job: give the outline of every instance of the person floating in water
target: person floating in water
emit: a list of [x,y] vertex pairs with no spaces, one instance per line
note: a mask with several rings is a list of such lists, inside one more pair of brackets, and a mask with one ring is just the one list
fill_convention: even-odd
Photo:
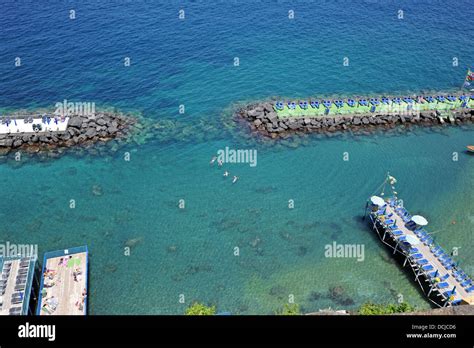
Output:
[[210,165],[213,165],[214,163],[217,159],[217,158],[218,157],[214,156],[211,158]]
[[234,175],[232,183],[234,183],[232,184],[236,183],[239,178],[240,177],[238,177]]
[[222,160],[218,160],[218,166],[221,167],[222,167],[223,163],[223,161]]
[[223,175],[225,177],[229,176],[230,173],[226,170]]

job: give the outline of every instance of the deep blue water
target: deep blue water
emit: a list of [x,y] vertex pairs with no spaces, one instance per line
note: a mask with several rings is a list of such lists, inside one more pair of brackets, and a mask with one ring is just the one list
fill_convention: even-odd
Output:
[[[326,308],[356,307],[365,301],[394,302],[398,293],[421,308],[428,306],[405,274],[394,265],[360,219],[366,199],[379,186],[388,170],[399,179],[398,190],[409,209],[426,215],[440,243],[447,248],[461,246],[459,259],[465,270],[474,273],[472,232],[474,222],[472,158],[462,153],[458,162],[452,162],[452,153],[473,142],[473,127],[438,131],[418,130],[401,135],[346,136],[330,139],[308,138],[306,144],[295,149],[270,148],[226,134],[200,138],[198,123],[220,128],[223,110],[236,102],[279,96],[298,97],[339,94],[398,93],[458,89],[474,56],[470,43],[473,31],[470,1],[299,1],[164,2],[158,1],[86,1],[2,2],[0,16],[0,109],[50,107],[63,99],[95,102],[97,106],[136,112],[151,120],[176,119],[192,130],[186,139],[131,146],[132,160],[126,163],[120,156],[77,159],[68,156],[46,164],[32,161],[18,168],[8,164],[0,165],[3,198],[0,202],[0,239],[21,243],[39,243],[40,252],[88,243],[91,254],[91,314],[160,313],[182,313],[186,305],[178,303],[178,294],[185,294],[188,305],[193,299],[218,305],[218,309],[239,313],[274,313],[292,293],[306,312]],[[235,186],[223,179],[221,170],[208,167],[210,156],[226,146],[258,149],[258,164],[254,169],[244,164],[226,167],[241,178]],[[365,244],[366,261],[324,258],[324,246],[333,242]],[[341,305],[325,295],[332,286],[342,286],[354,305]],[[130,257],[123,256],[123,248],[130,239],[136,239]],[[92,195],[92,186],[101,185],[104,195]],[[186,210],[177,209],[178,199],[186,200]],[[296,209],[287,209],[288,199],[295,199]],[[185,9],[186,20],[178,20],[178,10]],[[187,107],[184,116],[177,113],[180,103]],[[350,152],[350,162],[341,161],[344,151]],[[77,208],[69,210],[69,199],[77,200]],[[76,10],[76,20],[68,19],[70,9]],[[235,245],[241,248],[241,256],[232,255]],[[131,57],[131,67],[124,67],[124,57]],[[295,20],[288,19],[288,10],[295,10]],[[14,67],[15,57],[21,57],[21,67]],[[396,18],[400,9],[404,11],[404,20]],[[349,57],[349,66],[343,66],[343,57]],[[232,66],[237,56],[241,66]],[[454,56],[460,65],[452,65]]]

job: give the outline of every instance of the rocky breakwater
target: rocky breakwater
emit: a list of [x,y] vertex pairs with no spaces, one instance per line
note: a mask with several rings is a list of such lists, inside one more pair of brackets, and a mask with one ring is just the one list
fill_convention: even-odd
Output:
[[62,153],[69,148],[74,149],[80,148],[82,150],[92,148],[96,143],[104,144],[112,140],[125,140],[134,130],[138,126],[136,118],[120,114],[108,113],[102,113],[93,117],[71,116],[65,131],[61,132],[13,133],[15,134],[0,134],[0,156],[4,156],[12,152],[16,153],[19,151],[29,154],[40,153],[48,153],[52,155],[57,155]]
[[330,133],[349,130],[356,131],[368,131],[382,128],[386,129],[414,125],[430,126],[431,125],[444,125],[449,124],[458,125],[466,123],[472,123],[474,120],[474,109],[461,109],[452,111],[449,115],[443,115],[436,111],[424,111],[417,113],[365,114],[299,117],[288,117],[282,118],[278,116],[271,102],[264,102],[262,103],[251,104],[239,109],[236,114],[237,118],[245,121],[252,132],[260,134],[266,137],[275,138],[285,137],[292,133],[308,133],[312,132],[325,133]]

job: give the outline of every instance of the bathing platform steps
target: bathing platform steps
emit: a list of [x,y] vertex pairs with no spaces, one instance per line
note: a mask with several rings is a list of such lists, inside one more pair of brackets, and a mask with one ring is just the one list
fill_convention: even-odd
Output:
[[45,253],[43,262],[36,315],[87,315],[88,281],[88,251],[87,246],[82,246],[68,249]]
[[449,117],[449,111],[464,109],[470,109],[474,108],[474,95],[458,94],[450,94],[446,95],[442,95],[403,97],[368,97],[340,99],[321,99],[278,101],[272,103],[273,107],[279,118],[285,118],[292,117],[296,118],[335,115],[380,114],[389,114],[414,113],[424,111],[436,111]]
[[383,207],[369,202],[366,207],[366,216],[368,215],[371,227],[377,234],[380,239],[400,261],[404,267],[409,267],[414,274],[414,278],[429,301],[439,307],[444,307],[460,305],[474,305],[474,280],[465,272],[459,266],[453,259],[451,255],[435,242],[433,237],[422,227],[413,222],[411,214],[403,207],[402,201],[394,197],[384,200]]

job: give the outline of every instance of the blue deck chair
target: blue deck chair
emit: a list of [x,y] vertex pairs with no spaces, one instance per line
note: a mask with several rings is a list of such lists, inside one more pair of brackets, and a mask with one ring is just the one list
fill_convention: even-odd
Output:
[[449,291],[446,291],[442,294],[447,298],[448,298],[452,295],[456,295],[456,291],[454,290],[455,291],[451,290],[447,290]]
[[473,281],[470,279],[468,279],[463,282],[461,284],[462,287],[467,287],[471,285],[472,285]]
[[445,289],[449,287],[449,283],[445,282],[440,282],[442,283],[437,283],[437,288],[441,289]]
[[423,258],[423,254],[419,253],[415,253],[417,254],[412,254],[411,257],[415,259],[419,259]]
[[447,97],[448,100],[452,102],[456,101],[456,97],[455,97],[451,95]]
[[474,286],[472,286],[468,288],[467,287],[466,292],[470,293],[474,291]]
[[422,269],[426,271],[431,271],[435,268],[431,265],[429,264],[422,266]]
[[446,270],[452,270],[454,267],[454,262],[453,264],[449,264],[444,266]]
[[444,276],[440,277],[440,280],[443,281],[447,280],[450,276],[449,273],[446,273]]
[[319,108],[319,102],[317,101],[311,101],[310,105],[311,105],[312,108]]
[[424,259],[420,259],[416,260],[416,263],[420,265],[426,265],[428,264],[428,260]]
[[427,236],[421,240],[424,244],[428,246],[429,245],[433,243],[434,241],[434,239],[430,236],[429,235]]

